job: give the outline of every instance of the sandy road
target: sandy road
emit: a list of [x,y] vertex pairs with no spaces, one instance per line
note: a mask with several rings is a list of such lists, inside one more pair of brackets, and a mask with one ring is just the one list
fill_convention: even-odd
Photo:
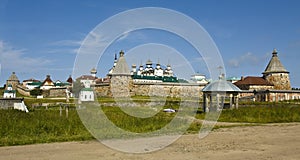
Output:
[[96,141],[76,142],[55,143],[45,144],[40,144],[20,146],[4,147],[0,147],[0,160],[84,160],[96,160],[100,159],[109,160],[167,160],[171,159],[176,160],[221,159],[224,160],[267,160],[271,159],[278,160],[300,160],[300,123],[290,123],[288,124],[275,124],[263,126],[239,127],[217,129],[203,139],[199,139],[197,135],[185,135],[171,145],[164,149],[150,153],[138,154],[132,154],[124,153],[110,149]]

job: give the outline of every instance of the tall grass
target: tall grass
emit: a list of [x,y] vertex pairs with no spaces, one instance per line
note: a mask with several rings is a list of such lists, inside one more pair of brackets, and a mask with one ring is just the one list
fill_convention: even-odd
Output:
[[300,107],[298,106],[292,105],[288,105],[286,104],[285,106],[279,105],[270,106],[266,107],[267,106],[246,107],[242,107],[236,110],[223,110],[220,117],[218,121],[227,122],[239,122],[260,123],[264,123],[295,122],[300,122]]
[[129,115],[123,112],[122,111],[119,107],[103,107],[104,112],[110,121],[112,121],[116,126],[128,131],[137,133],[141,133],[155,131],[162,128],[169,123],[173,119],[176,114],[177,113],[168,113],[168,114],[161,112],[157,113],[155,116],[147,118],[143,118],[135,117]]
[[[42,143],[63,141],[86,140],[93,139],[92,135],[87,130],[83,124],[76,110],[74,109],[69,110],[69,115],[67,119],[64,112],[61,117],[59,109],[56,107],[46,110],[42,108],[36,109],[31,109],[31,112],[27,113],[14,110],[0,110],[0,146],[29,144],[36,143]],[[102,109],[105,115],[112,122],[118,127],[124,130],[136,133],[145,133],[158,130],[166,126],[179,113],[165,113],[161,111],[155,114],[155,116],[147,118],[140,118],[131,116],[123,112],[121,108],[117,107],[99,107],[91,109],[87,116],[93,123],[96,129],[100,128],[103,132],[104,138],[113,138],[123,136],[119,133],[112,133],[110,129],[106,130],[101,125],[101,117],[93,117],[99,109]],[[238,122],[261,123],[296,122],[300,122],[300,109],[299,105],[293,104],[275,104],[267,107],[264,105],[257,105],[254,107],[240,107],[239,109],[227,110],[223,110],[218,121],[227,122]],[[195,120],[186,132],[197,132],[201,128],[201,124],[199,120]],[[178,109],[180,103],[172,101],[165,104],[164,108],[170,108]],[[200,111],[196,114],[196,119],[204,119],[206,114]],[[180,129],[181,122],[186,122],[179,119],[176,128]]]
[[83,140],[92,139],[92,137],[82,124],[75,110],[69,112],[68,119],[64,116],[60,116],[59,111],[55,110],[37,110],[33,112],[25,113],[19,111],[13,110],[0,110],[0,115],[1,119],[0,124],[1,129],[0,132],[0,146],[13,145],[17,145],[37,143],[44,143],[58,141],[64,141]]

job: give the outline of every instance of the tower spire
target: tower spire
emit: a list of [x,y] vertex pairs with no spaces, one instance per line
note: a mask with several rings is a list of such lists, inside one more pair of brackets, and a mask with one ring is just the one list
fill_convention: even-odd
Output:
[[277,52],[276,48],[274,48],[272,53],[273,57],[277,57],[278,52]]

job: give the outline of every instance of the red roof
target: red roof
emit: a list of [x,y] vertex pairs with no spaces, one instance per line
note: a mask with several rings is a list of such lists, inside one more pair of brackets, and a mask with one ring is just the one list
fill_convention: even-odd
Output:
[[79,77],[78,76],[77,80],[94,80],[98,78],[91,75],[83,75]]
[[69,76],[69,78],[67,80],[68,83],[72,84],[73,82],[73,80],[71,76]]
[[109,83],[110,82],[110,78],[106,78],[108,77],[104,78],[99,78],[95,80],[96,85],[97,84],[104,83]]
[[262,77],[257,77],[249,76],[245,78],[243,78],[240,80],[234,83],[234,84],[238,86],[241,85],[263,85],[270,86],[274,85],[272,84]]

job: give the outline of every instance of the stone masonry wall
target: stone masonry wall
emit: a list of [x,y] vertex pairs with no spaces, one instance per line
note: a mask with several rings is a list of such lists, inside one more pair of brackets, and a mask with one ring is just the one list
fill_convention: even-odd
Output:
[[17,86],[17,91],[21,94],[25,96],[30,96],[30,90],[24,88],[20,85]]
[[287,73],[273,73],[272,75],[268,75],[266,78],[270,83],[274,84],[274,89],[279,90],[290,90],[291,88],[289,76]]
[[185,97],[202,97],[202,93],[201,90],[205,87],[203,86],[198,84],[180,83],[145,83],[133,83],[131,77],[119,76],[117,77],[112,77],[111,81],[113,82],[109,84],[94,85],[92,87],[99,98],[100,97],[112,97],[113,94],[115,98],[116,97],[120,97],[139,96],[151,96],[172,97],[176,98]]
[[66,97],[66,87],[62,87],[60,88],[53,88],[49,89],[49,92],[48,95],[49,93],[48,97]]
[[3,109],[13,108],[14,107],[14,103],[21,103],[23,100],[23,98],[0,98],[0,108]]

